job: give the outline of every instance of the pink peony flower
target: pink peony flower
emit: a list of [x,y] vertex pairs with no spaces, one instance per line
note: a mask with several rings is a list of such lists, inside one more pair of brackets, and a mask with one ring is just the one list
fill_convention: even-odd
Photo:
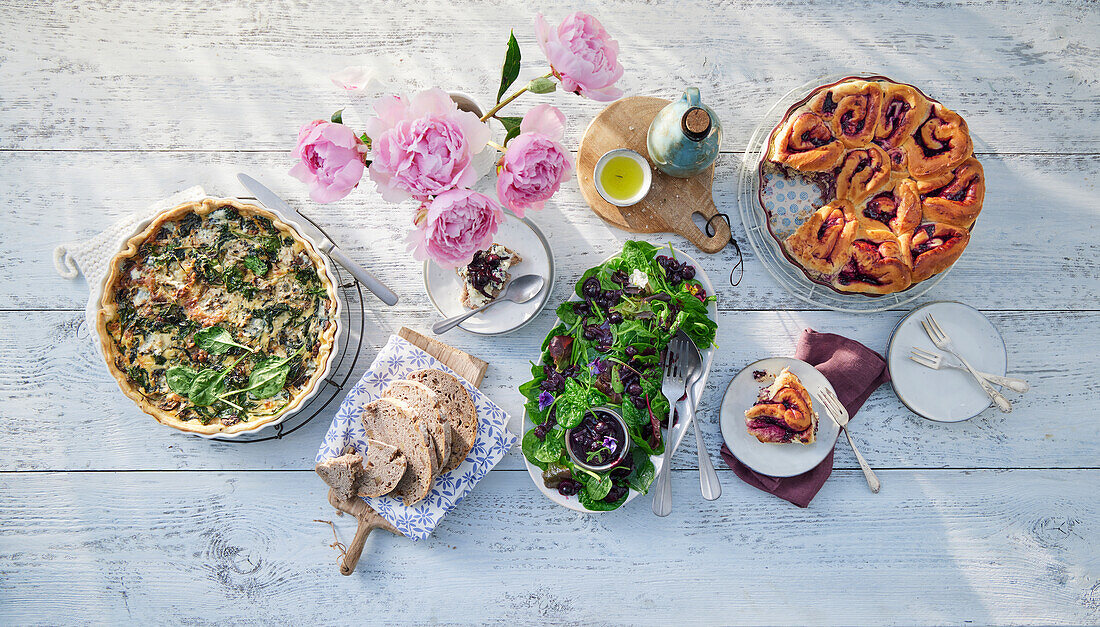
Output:
[[541,14],[536,17],[536,37],[555,74],[559,77],[564,89],[598,101],[610,101],[621,97],[624,93],[613,85],[623,74],[623,67],[618,61],[618,43],[610,37],[597,19],[583,12],[576,12],[569,16],[555,29],[551,29]]
[[416,94],[412,97],[388,96],[378,99],[374,105],[376,116],[367,120],[365,131],[372,140],[373,162],[368,171],[383,199],[390,202],[399,202],[411,197],[423,201],[448,190],[470,186],[478,179],[471,158],[484,149],[491,136],[488,126],[480,122],[477,115],[459,110],[447,94],[440,89],[434,88]]
[[501,202],[518,216],[523,217],[526,210],[539,210],[558,190],[562,182],[571,176],[573,165],[570,154],[559,143],[564,133],[564,115],[555,107],[545,104],[540,104],[531,109],[525,116],[520,126],[521,134],[511,141],[500,163],[497,181],[497,192]]
[[350,127],[321,120],[316,120],[305,124],[299,129],[298,141],[293,154],[299,161],[288,173],[309,185],[311,199],[319,203],[328,203],[344,198],[358,185],[364,173],[367,148]]
[[416,221],[417,229],[411,233],[408,239],[415,258],[422,260],[430,258],[442,267],[451,268],[468,264],[475,252],[488,248],[504,217],[503,209],[493,198],[469,189],[453,189],[440,194],[430,201],[422,204]]

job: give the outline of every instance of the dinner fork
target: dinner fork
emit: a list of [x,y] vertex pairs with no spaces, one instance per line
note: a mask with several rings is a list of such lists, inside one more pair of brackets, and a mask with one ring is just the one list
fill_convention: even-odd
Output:
[[818,396],[823,403],[827,412],[833,420],[844,432],[852,450],[864,474],[869,487],[873,493],[879,493],[881,483],[853,442],[847,427],[850,417],[846,409],[832,390],[823,386],[818,389]]
[[[945,359],[943,355],[913,346],[909,359],[917,363],[932,369],[946,368],[966,371],[965,367],[949,358]],[[979,371],[978,374],[992,383],[997,385],[1001,385],[1018,393],[1024,393],[1030,390],[1030,386],[1025,380],[1012,377],[1000,376]]]
[[[662,387],[662,393],[669,402],[669,423],[666,433],[671,435],[673,428],[672,420],[673,414],[673,409],[684,394],[686,389],[685,373],[682,367],[682,358],[681,347],[678,343],[670,342],[665,351],[665,366]],[[670,438],[666,436],[662,467],[655,483],[652,510],[658,516],[664,517],[671,513],[670,471],[673,445]]]
[[921,322],[929,337],[937,347],[955,356],[982,388],[1001,411],[1007,413],[1012,411],[1012,406],[1010,402],[973,368],[970,364],[956,349],[950,338],[932,316],[930,313]]

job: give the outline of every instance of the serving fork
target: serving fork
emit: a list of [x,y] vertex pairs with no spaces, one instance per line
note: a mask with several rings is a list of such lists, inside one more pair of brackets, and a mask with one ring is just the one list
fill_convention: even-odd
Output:
[[[662,393],[669,402],[669,425],[666,433],[671,435],[673,429],[672,420],[673,410],[686,389],[686,373],[683,367],[682,345],[677,342],[670,342],[666,349],[664,359],[665,363],[662,387]],[[662,467],[655,482],[652,509],[655,515],[663,517],[669,515],[671,511],[670,471],[672,455],[672,438],[666,435]]]
[[850,417],[846,409],[832,390],[823,386],[818,389],[818,396],[824,405],[828,414],[838,425],[845,434],[852,450],[864,474],[869,487],[874,494],[879,492],[881,484],[877,477],[855,445],[847,428]]
[[[948,368],[957,370],[966,371],[965,367],[950,355],[944,355],[926,350],[913,346],[909,359],[921,365],[934,369]],[[1003,386],[1018,393],[1024,393],[1030,390],[1030,386],[1026,381],[1018,378],[996,375],[978,371],[979,375],[994,384]]]
[[971,366],[969,362],[958,352],[949,336],[948,336],[930,313],[921,322],[929,337],[937,347],[953,355],[965,368],[980,385],[1000,411],[1007,413],[1012,412],[1012,406],[1010,402]]
[[[687,380],[684,398],[684,412],[683,417],[687,423],[684,428],[691,426],[695,430],[700,476],[700,489],[705,500],[717,500],[721,495],[721,486],[701,433],[698,421],[695,420],[698,399],[693,398],[691,389],[702,374],[701,356],[697,347],[681,328],[677,333],[673,341],[678,343],[677,351],[687,372],[685,374]],[[675,449],[676,439],[670,438],[670,442]]]

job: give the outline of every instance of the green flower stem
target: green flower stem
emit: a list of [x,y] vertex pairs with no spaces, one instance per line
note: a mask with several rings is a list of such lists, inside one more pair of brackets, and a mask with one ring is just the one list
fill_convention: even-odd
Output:
[[[480,118],[480,122],[485,122],[496,115],[498,111],[528,90],[528,86],[527,85],[513,93],[496,105]],[[553,76],[553,70],[544,75],[537,78],[548,78]]]

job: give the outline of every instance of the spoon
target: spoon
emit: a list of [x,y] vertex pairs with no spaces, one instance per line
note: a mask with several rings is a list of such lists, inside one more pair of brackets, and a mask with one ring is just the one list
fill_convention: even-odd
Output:
[[479,313],[496,304],[505,301],[509,301],[517,303],[523,303],[530,300],[540,293],[545,283],[545,278],[535,274],[530,274],[513,279],[499,296],[495,299],[476,309],[435,323],[432,328],[433,333],[442,334],[474,315]]

